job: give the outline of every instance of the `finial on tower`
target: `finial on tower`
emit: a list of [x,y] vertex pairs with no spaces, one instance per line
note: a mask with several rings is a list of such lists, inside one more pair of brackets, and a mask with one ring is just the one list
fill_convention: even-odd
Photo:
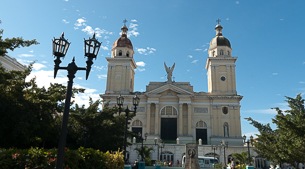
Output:
[[220,25],[221,19],[219,17],[216,21],[218,25]]
[[217,18],[219,19],[216,20],[217,24],[215,28],[216,32],[216,36],[222,36],[222,28],[224,28],[220,25],[221,19]]
[[122,34],[121,35],[125,37],[127,37],[127,33],[128,29],[126,25],[127,22],[129,22],[125,19],[123,20],[124,26],[120,29],[122,30]]
[[126,25],[126,24],[128,21],[126,19],[126,17],[123,21],[125,27]]

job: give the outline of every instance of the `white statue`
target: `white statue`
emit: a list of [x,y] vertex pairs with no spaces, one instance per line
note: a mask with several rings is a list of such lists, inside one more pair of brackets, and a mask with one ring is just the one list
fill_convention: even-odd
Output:
[[164,62],[165,69],[167,73],[167,82],[172,82],[172,74],[175,66],[175,62],[172,67],[167,67],[166,63]]

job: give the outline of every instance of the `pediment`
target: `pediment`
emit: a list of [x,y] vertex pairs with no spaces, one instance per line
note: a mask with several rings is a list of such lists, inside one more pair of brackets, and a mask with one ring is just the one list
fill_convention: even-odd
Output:
[[145,93],[147,95],[174,95],[172,96],[177,95],[194,95],[194,93],[186,90],[177,86],[176,86],[172,84],[165,84],[161,86]]

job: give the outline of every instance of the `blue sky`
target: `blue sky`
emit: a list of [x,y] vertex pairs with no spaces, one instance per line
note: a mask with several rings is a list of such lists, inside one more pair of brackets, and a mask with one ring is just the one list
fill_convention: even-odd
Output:
[[243,119],[250,116],[263,123],[271,123],[271,119],[275,114],[273,107],[287,108],[285,96],[293,97],[305,91],[305,39],[303,31],[305,27],[305,0],[271,0],[267,1],[261,0],[121,0],[41,0],[2,0],[0,7],[0,18],[2,22],[0,28],[4,30],[3,38],[20,36],[26,39],[37,39],[41,44],[16,50],[8,54],[24,64],[28,64],[35,61],[34,68],[31,77],[36,76],[38,85],[48,87],[49,83],[67,83],[67,72],[60,70],[56,79],[53,79],[53,58],[51,49],[52,39],[60,36],[63,31],[66,37],[71,43],[68,53],[61,66],[66,66],[75,55],[77,65],[81,67],[86,65],[83,50],[83,39],[91,37],[93,32],[97,32],[97,37],[102,43],[102,48],[87,81],[85,79],[85,72],[77,72],[74,86],[86,88],[86,93],[77,97],[76,100],[81,104],[86,104],[89,96],[95,99],[105,92],[107,63],[105,57],[109,57],[113,42],[118,38],[124,19],[128,19],[129,37],[133,44],[135,52],[134,58],[138,66],[135,77],[135,91],[144,91],[150,81],[166,81],[166,73],[163,65],[164,61],[168,65],[177,64],[173,73],[176,82],[190,82],[196,92],[207,91],[207,79],[205,65],[209,41],[215,36],[216,19],[220,18],[224,36],[230,40],[233,51],[232,55],[238,57],[236,64],[237,84],[237,92],[244,97],[241,103],[241,115],[242,133],[248,136],[258,131]]

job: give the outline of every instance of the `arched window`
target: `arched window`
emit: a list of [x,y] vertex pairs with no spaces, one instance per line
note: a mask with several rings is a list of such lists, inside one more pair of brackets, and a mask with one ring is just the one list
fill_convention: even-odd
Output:
[[139,120],[135,120],[134,122],[133,120],[132,127],[142,127],[142,122]]
[[168,106],[164,107],[161,111],[161,116],[177,116],[177,112],[178,113],[175,107],[171,106]]
[[122,56],[122,52],[123,51],[119,50],[119,56]]
[[127,51],[126,56],[129,57],[129,51]]
[[222,50],[220,50],[220,55],[224,55],[224,51]]
[[222,107],[222,110],[223,114],[228,114],[228,107]]
[[207,127],[206,123],[201,120],[200,121],[196,123],[196,128],[207,128]]
[[224,136],[225,137],[229,137],[229,126],[227,122],[225,122],[223,126]]

